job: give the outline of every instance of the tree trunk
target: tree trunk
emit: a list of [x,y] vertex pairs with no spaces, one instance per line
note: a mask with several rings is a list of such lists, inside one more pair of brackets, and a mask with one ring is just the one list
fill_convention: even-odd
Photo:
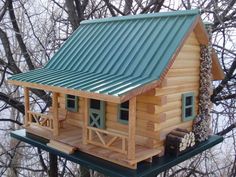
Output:
[[49,162],[50,168],[49,173],[49,177],[58,177],[58,168],[57,159],[57,155],[51,154],[53,153],[49,153]]

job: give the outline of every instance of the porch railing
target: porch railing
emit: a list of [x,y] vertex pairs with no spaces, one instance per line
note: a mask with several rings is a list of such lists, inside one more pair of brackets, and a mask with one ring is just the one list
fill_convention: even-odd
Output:
[[53,129],[53,116],[49,114],[45,114],[29,111],[28,110],[29,121],[28,123],[39,126],[40,127],[42,127],[52,131]]
[[128,137],[117,133],[104,130],[92,127],[87,127],[88,131],[88,138],[87,143],[89,143],[95,145],[112,150],[118,152],[125,154],[127,154],[127,143]]

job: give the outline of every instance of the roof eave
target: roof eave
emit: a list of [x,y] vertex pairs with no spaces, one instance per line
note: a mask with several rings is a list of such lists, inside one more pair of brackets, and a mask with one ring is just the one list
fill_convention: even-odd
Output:
[[203,45],[208,45],[209,43],[209,37],[204,25],[204,24],[200,16],[198,16],[196,20],[197,23],[195,25],[193,31],[195,32],[198,42]]
[[162,83],[166,75],[170,68],[173,64],[180,51],[188,37],[191,33],[193,31],[195,32],[196,28],[198,30],[204,30],[203,34],[198,36],[200,41],[201,41],[201,44],[208,44],[208,37],[205,29],[202,22],[200,15],[198,15],[192,25],[189,29],[185,36],[182,40],[179,46],[176,50],[169,63],[166,67],[164,71],[160,77],[160,79],[144,85],[132,90],[121,95],[121,102],[124,102],[132,98],[133,97],[149,91],[159,86],[163,85]]
[[101,101],[106,101],[116,103],[121,103],[121,98],[118,96],[102,94],[91,92],[78,90],[66,88],[61,87],[53,86],[46,85],[33,83],[20,81],[14,80],[8,80],[8,83],[19,86],[27,87],[31,88],[45,90],[60,93],[68,94],[77,96],[85,98],[103,100]]
[[217,55],[214,48],[213,50],[212,48],[212,78],[214,81],[218,80],[222,80],[226,77],[225,76],[224,72],[219,62],[218,56]]

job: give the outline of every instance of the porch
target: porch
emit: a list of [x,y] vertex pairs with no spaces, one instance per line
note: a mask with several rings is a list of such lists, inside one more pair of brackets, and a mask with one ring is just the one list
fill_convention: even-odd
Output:
[[83,132],[82,128],[75,126],[65,122],[62,128],[59,129],[60,134],[58,136],[54,136],[52,131],[45,129],[34,124],[29,125],[26,129],[27,132],[34,135],[38,135],[49,140],[57,141],[58,145],[52,147],[63,152],[63,145],[70,147],[75,150],[78,150],[89,154],[109,161],[126,167],[136,169],[138,162],[145,161],[151,161],[153,157],[157,155],[162,152],[158,149],[153,149],[149,148],[139,145],[135,145],[135,159],[128,159],[127,152],[128,154],[128,150],[127,139],[128,141],[127,135],[121,135],[117,133],[110,131],[102,130],[97,128],[89,127],[88,130],[88,137],[87,144],[83,144]]
[[83,105],[81,109],[83,109],[82,121],[82,125],[75,125],[71,122],[67,121],[65,109],[64,112],[60,112],[59,101],[59,92],[52,92],[52,106],[50,109],[49,113],[43,114],[31,111],[29,103],[29,88],[25,87],[24,89],[25,99],[25,127],[27,132],[50,140],[49,146],[67,153],[73,153],[74,149],[79,149],[79,150],[103,159],[131,168],[136,168],[138,162],[146,160],[151,161],[153,156],[159,155],[162,151],[158,149],[153,149],[138,145],[135,140],[136,138],[136,97],[129,100],[129,108],[128,115],[129,113],[128,131],[126,132],[108,130],[94,127],[88,124],[90,121],[89,107],[88,107],[90,98],[83,97]]

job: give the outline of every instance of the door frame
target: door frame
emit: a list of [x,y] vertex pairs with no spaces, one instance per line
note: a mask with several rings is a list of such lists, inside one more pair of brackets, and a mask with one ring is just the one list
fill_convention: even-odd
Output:
[[91,108],[91,99],[89,99],[88,104],[89,104],[88,107],[89,111],[88,126],[93,127],[90,122],[91,118],[90,116],[92,113],[99,114],[100,120],[100,125],[97,125],[99,126],[94,128],[106,129],[105,128],[105,102],[100,100],[96,100],[99,101],[100,101],[100,109]]

